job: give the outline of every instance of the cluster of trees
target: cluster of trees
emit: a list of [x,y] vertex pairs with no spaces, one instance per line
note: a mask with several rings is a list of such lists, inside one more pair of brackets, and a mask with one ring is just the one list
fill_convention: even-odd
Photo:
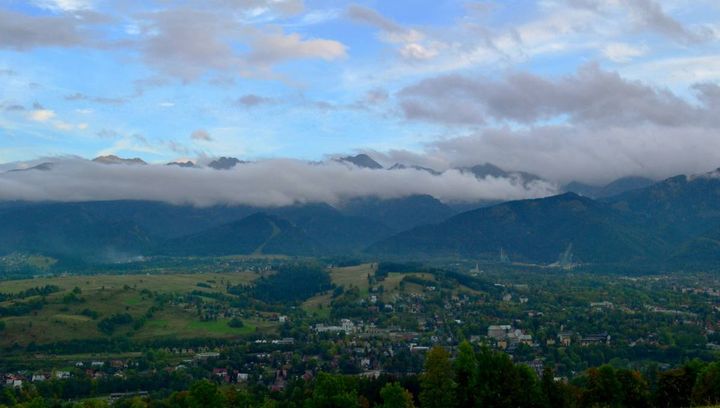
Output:
[[266,278],[259,279],[255,284],[252,293],[255,298],[268,303],[290,303],[302,301],[313,296],[317,293],[332,289],[331,279],[325,268],[321,264],[307,263],[283,265],[277,268],[276,273]]
[[14,293],[0,293],[0,302],[11,300],[22,299],[34,296],[46,296],[53,293],[60,291],[59,287],[55,285],[47,285],[39,287],[34,287],[20,292]]
[[39,310],[45,306],[46,302],[44,297],[21,302],[14,302],[7,306],[0,307],[0,317],[15,316],[21,316],[26,315]]
[[105,334],[109,335],[113,334],[117,327],[123,325],[129,324],[133,322],[133,317],[128,313],[119,313],[103,319],[99,322],[97,326],[100,331]]
[[423,270],[423,265],[419,263],[415,262],[393,262],[385,261],[377,263],[377,267],[375,272],[375,276],[378,280],[382,280],[389,275],[390,272],[398,273],[417,272]]

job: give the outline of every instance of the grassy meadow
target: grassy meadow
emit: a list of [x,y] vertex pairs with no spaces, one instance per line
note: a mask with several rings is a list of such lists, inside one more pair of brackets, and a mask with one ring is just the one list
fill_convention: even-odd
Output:
[[[175,274],[151,275],[104,275],[52,277],[0,282],[0,293],[16,293],[31,288],[52,285],[59,287],[60,291],[46,296],[47,304],[41,309],[22,316],[11,316],[0,319],[5,323],[5,329],[0,336],[0,348],[15,344],[26,345],[33,342],[39,344],[70,340],[108,337],[96,327],[101,319],[119,313],[128,313],[136,320],[142,317],[155,303],[148,291],[159,294],[183,294],[195,291],[206,293],[225,293],[227,285],[248,284],[260,276],[253,272],[229,273]],[[244,327],[234,328],[228,325],[229,318],[202,322],[195,313],[175,305],[166,305],[145,322],[137,331],[125,326],[112,335],[129,335],[138,340],[146,340],[164,338],[227,338],[272,329],[275,324],[262,320],[243,319]],[[68,302],[63,299],[79,287],[81,302]],[[8,306],[15,302],[26,302],[34,299],[27,298],[23,300],[0,302],[0,306]],[[94,319],[83,312],[89,310],[99,315]]]

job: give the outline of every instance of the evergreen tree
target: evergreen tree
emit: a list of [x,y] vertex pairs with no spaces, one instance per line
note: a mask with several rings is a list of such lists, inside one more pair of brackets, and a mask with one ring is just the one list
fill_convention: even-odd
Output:
[[217,385],[207,380],[203,380],[193,383],[190,388],[189,400],[191,408],[222,408],[224,405],[223,396],[219,391]]
[[306,406],[310,408],[350,408],[359,406],[358,401],[357,391],[351,382],[351,378],[321,372],[318,376],[315,384],[315,388],[311,399],[306,402]]
[[422,408],[451,408],[455,406],[455,391],[456,385],[453,379],[453,371],[448,352],[444,348],[436,346],[428,352],[425,363],[425,369],[421,377],[421,390],[419,398]]
[[692,394],[692,400],[695,405],[715,405],[720,403],[720,363],[715,362],[708,365],[699,373]]
[[383,408],[414,408],[413,398],[411,393],[405,389],[398,383],[388,383],[381,389],[380,393],[383,403],[378,407]]
[[458,354],[453,364],[455,369],[457,386],[457,404],[461,407],[471,407],[475,405],[475,387],[477,367],[477,360],[471,344],[467,341],[463,341],[458,348]]
[[664,408],[683,407],[690,406],[691,402],[691,396],[695,380],[695,376],[684,367],[663,372],[659,375],[657,389],[655,397],[655,405],[659,408]]

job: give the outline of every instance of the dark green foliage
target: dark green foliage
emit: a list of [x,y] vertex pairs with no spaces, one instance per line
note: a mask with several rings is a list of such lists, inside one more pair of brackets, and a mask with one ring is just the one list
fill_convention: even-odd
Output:
[[644,378],[637,372],[623,369],[617,370],[607,364],[597,368],[591,368],[579,382],[583,384],[583,389],[580,399],[580,406],[585,407],[605,406],[612,407],[650,407],[650,395],[648,385]]
[[457,385],[457,403],[459,407],[471,407],[475,405],[476,398],[475,391],[477,383],[477,377],[478,363],[473,349],[468,341],[461,343],[458,349],[458,354],[453,364]]
[[514,365],[507,354],[495,352],[484,348],[476,355],[477,363],[477,370],[475,376],[476,391],[473,396],[476,402],[480,406],[507,407],[536,407],[541,406],[542,400],[541,390],[535,374],[525,365]]
[[426,287],[433,286],[437,285],[434,281],[426,279],[424,279],[418,276],[408,275],[409,276],[404,276],[401,282],[407,283],[411,283]]
[[463,273],[452,271],[442,272],[442,275],[447,278],[451,279],[455,281],[459,284],[470,288],[475,290],[489,292],[495,291],[497,288],[492,283],[482,279]]
[[692,402],[696,405],[715,405],[720,403],[720,363],[715,362],[708,365],[698,374],[692,394]]
[[330,278],[325,268],[320,265],[312,264],[296,264],[282,266],[278,268],[276,273],[266,278],[257,281],[253,290],[253,293],[256,298],[269,303],[275,303],[294,302],[301,301],[313,296],[315,294],[332,288]]
[[117,327],[123,325],[129,324],[133,322],[133,319],[131,315],[127,313],[120,314],[115,314],[107,318],[102,319],[98,324],[98,329],[103,333],[109,335],[113,334]]
[[655,402],[657,407],[666,408],[690,406],[692,393],[698,373],[702,367],[702,363],[695,361],[687,364],[683,367],[666,371],[661,373],[658,380]]
[[421,377],[421,390],[419,398],[422,408],[451,408],[456,406],[456,384],[453,378],[454,374],[451,363],[449,359],[449,354],[443,347],[433,347],[428,353],[425,363],[425,369]]
[[83,309],[80,314],[84,316],[90,317],[91,319],[96,320],[99,316],[98,312],[85,308],[87,309]]
[[23,299],[28,297],[37,296],[46,296],[53,293],[60,291],[60,287],[53,285],[44,285],[46,286],[32,288],[16,293],[0,293],[0,302],[11,300]]
[[17,399],[14,392],[13,392],[12,388],[7,387],[3,387],[0,391],[0,404],[4,404],[8,406],[12,406],[16,404],[17,403]]
[[381,389],[380,394],[383,402],[378,408],[414,408],[413,395],[398,383],[388,383]]
[[244,324],[242,320],[237,318],[233,318],[228,322],[228,326],[234,328],[240,328],[244,327]]
[[225,406],[223,396],[219,391],[217,385],[206,380],[200,380],[191,385],[189,395],[189,408],[221,408]]
[[45,306],[45,300],[41,298],[42,299],[36,299],[24,302],[14,302],[8,306],[0,307],[0,317],[9,316],[22,316],[41,309]]
[[320,373],[317,378],[312,396],[306,403],[307,408],[348,408],[359,407],[356,387],[353,378],[349,377],[333,375],[325,373]]
[[569,408],[574,406],[574,395],[568,385],[567,385],[562,382],[555,381],[553,371],[549,367],[545,367],[543,373],[540,386],[543,397],[542,405],[546,408]]
[[365,319],[371,316],[372,313],[360,302],[362,298],[359,289],[356,287],[352,287],[347,290],[341,292],[337,290],[333,292],[338,296],[335,295],[331,303],[331,316],[337,319],[350,317],[354,318]]
[[383,262],[379,262],[375,274],[376,278],[381,279],[386,277],[391,272],[399,273],[414,272],[421,270],[422,264],[415,262],[393,262],[385,261]]
[[80,296],[79,296],[77,292],[74,291],[67,294],[63,297],[62,302],[65,304],[73,304],[82,303],[86,301]]

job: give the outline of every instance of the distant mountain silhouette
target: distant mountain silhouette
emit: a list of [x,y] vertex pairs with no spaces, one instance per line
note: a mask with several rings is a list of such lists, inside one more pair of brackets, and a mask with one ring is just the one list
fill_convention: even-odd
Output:
[[602,186],[597,186],[576,182],[569,183],[562,188],[566,192],[573,192],[577,194],[592,198],[602,198],[609,197],[629,191],[647,187],[655,183],[655,181],[649,178],[629,176],[620,178]]
[[25,168],[21,168],[9,170],[8,172],[15,172],[36,171],[50,171],[55,165],[55,163],[49,162],[44,162],[37,165]]
[[389,168],[389,170],[396,170],[411,169],[425,171],[433,175],[438,175],[442,174],[442,173],[431,168],[414,165],[407,165],[400,163],[395,163],[394,165]]
[[433,197],[428,195],[415,195],[396,199],[381,199],[374,197],[367,197],[350,200],[340,207],[341,211],[346,214],[374,220],[388,226],[396,231],[400,231],[424,224],[437,223],[455,214],[454,210]]
[[586,262],[621,262],[630,261],[657,253],[659,249],[659,243],[649,240],[643,229],[607,205],[572,193],[540,199],[515,201],[458,214],[439,224],[416,227],[379,242],[369,248],[370,253],[387,255],[457,257],[495,259],[502,248],[512,259],[528,262],[550,263],[556,261],[571,244],[575,257]]
[[245,162],[233,157],[221,157],[217,159],[212,161],[208,165],[208,167],[218,170],[227,170],[232,168],[239,164],[247,163]]
[[180,167],[191,168],[195,167],[195,164],[191,161],[187,161],[183,162],[170,162],[165,165],[172,166],[176,166]]
[[[564,265],[570,263],[620,265],[632,264],[683,267],[720,266],[720,174],[719,170],[694,177],[679,176],[609,197],[594,199],[570,193],[539,199],[505,202],[460,213],[431,196],[418,195],[392,199],[369,197],[348,200],[334,207],[324,203],[310,203],[279,207],[225,206],[197,207],[146,201],[114,201],[63,203],[0,202],[0,256],[13,253],[29,253],[102,262],[136,255],[206,255],[262,253],[266,254],[311,255],[365,254],[377,258],[468,258],[495,261]],[[639,181],[615,183],[623,189]]]
[[168,241],[161,247],[160,253],[185,256],[189,255],[214,256],[240,254],[275,254],[298,255],[311,255],[320,253],[320,245],[305,234],[301,229],[287,221],[268,214],[256,213],[240,220],[218,226],[199,233]]
[[98,163],[107,164],[118,164],[139,165],[146,165],[146,162],[139,158],[122,158],[115,155],[107,155],[103,156],[99,156],[91,160]]
[[348,156],[337,159],[337,161],[343,162],[350,163],[358,167],[372,169],[381,169],[384,167],[378,163],[366,154],[360,154],[353,156]]

